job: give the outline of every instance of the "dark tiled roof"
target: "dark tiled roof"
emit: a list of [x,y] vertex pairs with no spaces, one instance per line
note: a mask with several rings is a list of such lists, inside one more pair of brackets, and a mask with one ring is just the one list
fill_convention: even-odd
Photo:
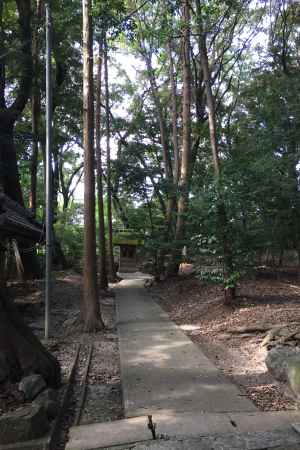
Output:
[[24,238],[36,242],[42,241],[44,236],[43,226],[35,220],[33,214],[28,210],[24,208],[4,194],[0,194],[0,236],[3,238]]

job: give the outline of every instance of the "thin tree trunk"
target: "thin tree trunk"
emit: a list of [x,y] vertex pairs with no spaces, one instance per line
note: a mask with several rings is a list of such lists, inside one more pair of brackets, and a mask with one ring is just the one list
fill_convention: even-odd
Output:
[[[171,238],[170,234],[176,205],[176,190],[173,183],[173,172],[168,143],[168,136],[166,123],[165,121],[163,108],[158,93],[158,89],[154,71],[152,66],[151,55],[146,48],[141,37],[140,44],[147,69],[153,101],[154,102],[158,118],[160,133],[160,142],[161,142],[166,184],[167,197],[166,202],[166,217],[164,234],[162,237],[164,243],[170,243]],[[166,250],[162,245],[157,259],[158,262],[157,273],[165,273],[165,256]]]
[[126,212],[122,203],[118,197],[116,192],[113,192],[113,194],[112,198],[115,211],[117,211],[120,219],[126,229],[130,228],[129,224],[129,220],[126,214]]
[[168,39],[167,47],[168,47],[169,66],[171,89],[171,93],[172,115],[172,137],[174,154],[173,177],[173,183],[176,191],[178,186],[179,176],[180,161],[178,139],[178,123],[177,100],[177,89],[175,76],[174,71],[174,65],[172,51],[172,46],[171,39]]
[[106,144],[107,172],[107,205],[108,227],[108,254],[109,272],[109,276],[113,282],[116,278],[116,271],[114,262],[113,245],[113,238],[112,215],[112,198],[111,175],[111,168],[110,145],[110,121],[109,98],[108,71],[108,56],[107,41],[105,36],[104,41],[104,68],[105,90],[105,104],[106,126]]
[[158,96],[158,89],[150,57],[147,53],[147,51],[144,47],[141,41],[141,46],[144,51],[144,56],[147,68],[153,100],[155,105],[158,117],[159,122],[160,134],[160,139],[162,147],[163,152],[163,159],[165,171],[165,175],[168,182],[172,179],[172,166],[169,152],[168,147],[168,142],[166,126],[162,106],[160,100]]
[[215,107],[215,103],[211,85],[211,78],[208,60],[205,35],[200,36],[200,52],[201,64],[203,72],[203,78],[205,86],[208,115],[209,128],[211,148],[212,152],[213,162],[215,175],[219,183],[220,173],[220,164],[218,148],[217,137],[216,116]]
[[[167,131],[162,106],[158,96],[158,90],[150,57],[145,53],[146,64],[149,75],[150,82],[152,95],[156,108],[157,114],[158,114],[160,133],[160,137],[162,148],[164,166],[167,185],[166,217],[166,223],[165,240],[169,242],[169,236],[176,199],[176,195],[174,191],[173,180],[172,166],[169,152],[168,143]],[[164,262],[164,252],[161,248],[161,270],[163,270]]]
[[98,215],[99,229],[98,233],[99,257],[99,283],[100,289],[105,290],[108,288],[108,281],[106,267],[106,253],[105,230],[104,212],[103,189],[102,163],[101,144],[101,102],[102,80],[102,74],[103,42],[99,40],[98,72],[97,73],[97,86],[96,109],[96,153],[97,175],[98,210]]
[[56,223],[57,219],[58,211],[58,205],[59,183],[59,156],[57,147],[53,146],[52,153],[53,160],[52,167],[52,211],[53,223]]
[[52,249],[53,253],[52,257],[53,259],[53,265],[58,269],[63,270],[68,268],[68,263],[63,251],[61,244],[58,240],[56,236],[54,225],[57,221],[59,204],[58,206],[59,183],[60,177],[60,172],[59,155],[56,147],[52,150],[53,160],[52,182],[52,212],[53,222],[52,227],[53,245]]
[[[172,137],[174,157],[171,193],[170,199],[167,203],[166,220],[166,239],[168,243],[172,238],[172,222],[175,215],[174,212],[177,212],[177,198],[180,170],[180,158],[178,138],[178,122],[177,99],[177,91],[176,80],[174,72],[174,65],[172,51],[172,43],[170,38],[168,38],[167,45],[167,49],[169,61],[169,72],[171,87],[172,122]],[[168,275],[176,275],[178,272],[178,265],[174,260],[174,251],[172,250],[173,257],[168,265],[167,270]],[[176,232],[176,223],[175,225],[175,234]]]
[[[174,157],[174,161],[172,173],[168,180],[169,188],[169,194],[166,207],[166,223],[165,238],[168,243],[172,242],[174,235],[172,232],[174,219],[177,208],[177,194],[179,179],[179,172],[180,164],[178,138],[178,125],[177,102],[177,90],[174,72],[174,65],[173,60],[171,40],[168,38],[167,47],[169,62],[169,68],[171,88],[172,119],[172,137]],[[174,271],[174,267],[171,271],[169,265],[168,270],[169,273]]]
[[174,263],[176,265],[174,270],[178,270],[185,233],[185,229],[186,215],[188,211],[189,187],[189,181],[191,157],[191,78],[190,55],[190,9],[189,0],[184,0],[182,4],[184,21],[183,40],[183,85],[182,108],[182,122],[183,126],[182,135],[182,156],[179,186],[179,190],[178,209],[175,240],[177,245]]
[[96,244],[95,219],[95,176],[94,131],[93,79],[93,31],[91,7],[91,0],[83,0],[83,134],[84,156],[84,292],[81,304],[81,317],[83,321],[85,331],[89,332],[93,332],[104,326],[100,314],[100,305],[98,296],[97,279]]
[[31,162],[30,173],[30,181],[29,206],[35,216],[36,216],[37,202],[37,180],[38,158],[38,130],[39,116],[40,108],[38,99],[36,93],[32,97],[32,135],[33,133],[32,150]]
[[232,273],[233,269],[233,259],[231,245],[228,235],[228,222],[225,203],[223,197],[220,182],[221,167],[220,163],[217,136],[215,101],[211,84],[211,76],[208,59],[205,33],[203,32],[201,18],[201,5],[200,0],[197,0],[197,10],[200,33],[200,37],[199,41],[200,45],[200,57],[203,74],[203,80],[205,85],[206,99],[208,113],[209,129],[213,163],[217,189],[217,223],[219,239],[222,246],[224,265],[225,291],[224,303],[229,304],[232,302],[235,296],[235,287],[226,287],[226,282]]

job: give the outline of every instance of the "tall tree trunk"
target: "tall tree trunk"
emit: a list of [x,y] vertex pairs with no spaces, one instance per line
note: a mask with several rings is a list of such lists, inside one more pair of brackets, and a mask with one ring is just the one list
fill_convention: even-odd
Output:
[[109,97],[108,72],[108,52],[106,36],[104,38],[104,68],[105,90],[105,105],[106,127],[106,132],[107,172],[107,199],[108,233],[108,255],[109,271],[109,275],[112,281],[116,280],[116,271],[114,262],[113,245],[113,238],[112,215],[112,197],[111,174],[111,168],[110,145],[110,120]]
[[226,282],[232,273],[233,269],[233,258],[231,245],[229,237],[229,226],[227,216],[225,203],[223,197],[222,188],[220,182],[221,168],[218,145],[216,120],[215,101],[212,89],[212,82],[207,53],[206,36],[203,30],[201,14],[201,5],[200,0],[197,0],[197,12],[199,24],[200,37],[199,41],[200,49],[200,58],[203,74],[203,80],[205,85],[206,101],[208,113],[209,129],[213,163],[217,189],[217,220],[218,236],[222,247],[224,266],[225,290],[224,303],[229,304],[232,302],[235,296],[235,287],[226,286]]
[[85,331],[89,332],[93,332],[104,326],[100,314],[100,305],[98,296],[97,277],[96,242],[95,219],[95,165],[94,142],[94,120],[93,87],[93,28],[92,21],[91,0],[83,0],[83,134],[84,156],[84,292],[81,304],[81,317],[83,321]]
[[100,289],[105,290],[108,288],[108,281],[106,267],[106,250],[105,229],[104,212],[103,189],[102,163],[101,144],[101,104],[102,82],[102,71],[103,49],[103,43],[101,39],[99,43],[98,70],[97,75],[97,86],[96,109],[96,153],[97,175],[98,210],[98,215],[99,229],[98,234],[99,256],[99,283]]
[[188,208],[190,172],[191,154],[191,78],[190,55],[190,9],[189,0],[183,0],[182,5],[184,22],[183,27],[183,83],[182,106],[182,124],[183,128],[182,133],[182,156],[180,174],[178,208],[175,240],[176,238],[176,247],[177,246],[174,260],[175,270],[178,270],[183,245],[183,241],[185,237],[185,225]]

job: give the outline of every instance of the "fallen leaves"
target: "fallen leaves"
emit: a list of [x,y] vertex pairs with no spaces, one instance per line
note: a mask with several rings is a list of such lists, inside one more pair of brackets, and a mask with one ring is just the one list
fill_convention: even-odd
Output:
[[[159,297],[159,302],[177,324],[183,326],[186,332],[194,342],[200,344],[203,350],[227,376],[240,385],[249,398],[262,410],[272,410],[293,409],[296,405],[285,397],[283,385],[275,385],[265,366],[266,347],[262,347],[263,333],[278,324],[285,325],[293,332],[300,325],[300,282],[292,273],[293,281],[283,274],[268,279],[268,274],[258,279],[244,280],[240,285],[237,293],[238,297],[234,307],[230,308],[223,305],[223,295],[221,286],[205,285],[196,279],[180,277],[162,282],[150,289],[154,295]],[[290,324],[296,325],[291,330]],[[196,326],[197,332],[192,331]],[[237,329],[236,333],[229,332]]]

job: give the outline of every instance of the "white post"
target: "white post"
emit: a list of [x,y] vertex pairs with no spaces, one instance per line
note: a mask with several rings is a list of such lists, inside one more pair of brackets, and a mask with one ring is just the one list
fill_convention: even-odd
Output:
[[52,80],[51,67],[52,45],[52,20],[50,2],[50,0],[46,4],[46,172],[46,251],[45,284],[45,341],[47,342],[49,337],[50,319],[51,280],[52,250],[52,160],[51,156],[52,146]]

